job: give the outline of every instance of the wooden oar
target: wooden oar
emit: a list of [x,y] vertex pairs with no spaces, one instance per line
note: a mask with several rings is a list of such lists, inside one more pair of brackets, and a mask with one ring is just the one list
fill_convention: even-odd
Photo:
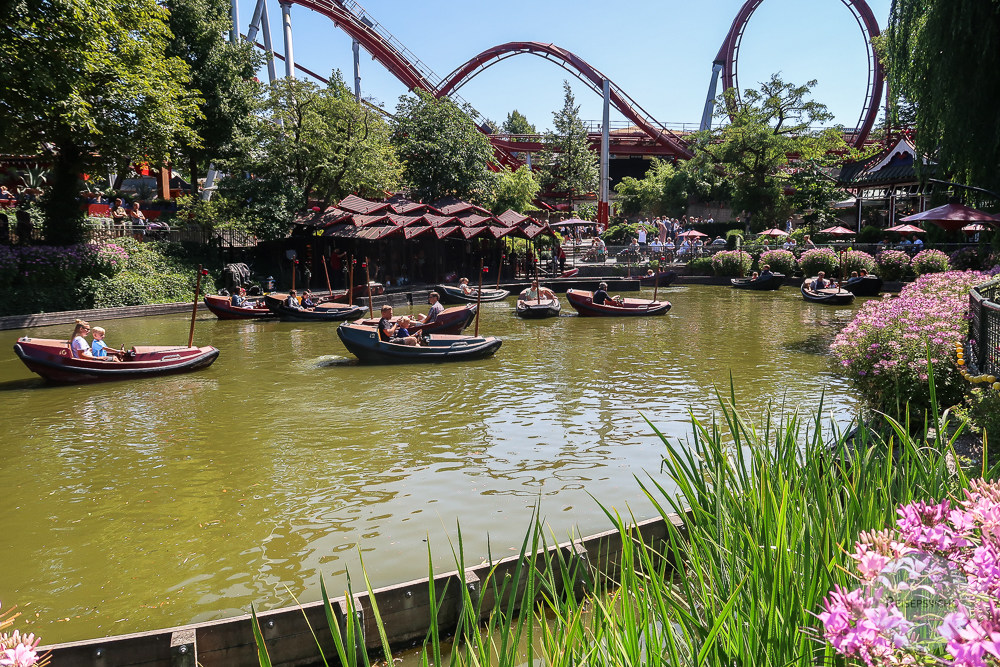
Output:
[[370,319],[373,318],[373,308],[372,301],[371,284],[368,265],[368,259],[366,255],[364,265],[365,271],[367,292],[369,304],[369,311]]
[[349,275],[348,298],[348,305],[353,305],[354,269],[355,259],[354,261],[353,255],[349,255]]
[[329,272],[327,268],[326,261],[321,261],[324,269],[324,273],[329,294],[329,299],[332,300],[332,288],[329,275]]
[[193,341],[195,322],[199,300],[201,279],[203,275],[207,275],[208,272],[202,268],[202,265],[199,265],[194,296],[193,306],[188,343],[188,347],[193,347]]
[[475,336],[479,336],[479,323],[482,299],[482,287],[483,265],[483,261],[481,258],[481,265],[479,275],[479,288],[477,296],[477,307],[475,327]]

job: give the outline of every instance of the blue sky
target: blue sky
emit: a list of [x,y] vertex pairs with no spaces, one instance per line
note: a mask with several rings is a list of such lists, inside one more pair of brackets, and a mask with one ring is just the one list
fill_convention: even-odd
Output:
[[[710,79],[712,62],[743,0],[638,0],[616,3],[587,0],[509,0],[489,3],[464,0],[364,0],[361,5],[441,78],[486,48],[509,41],[538,41],[552,43],[577,54],[616,83],[658,120],[671,125],[699,122]],[[814,98],[828,106],[838,122],[851,127],[858,121],[867,86],[867,61],[862,34],[853,16],[840,0],[767,0],[757,9],[745,32],[739,59],[740,86],[746,88],[779,71],[784,79],[798,84],[817,78]],[[458,92],[485,116],[501,123],[511,109],[518,109],[541,130],[551,125],[552,112],[562,106],[562,80],[569,79],[584,119],[601,119],[601,98],[559,66],[531,55],[518,55],[486,69]],[[325,17],[295,4],[291,11],[295,61],[323,75],[338,67],[349,82],[353,75],[351,40]],[[362,95],[374,97],[391,111],[406,88],[361,49]],[[277,0],[268,0],[275,50],[282,52],[280,11]],[[884,30],[891,0],[867,0]],[[254,7],[254,0],[240,0],[241,28],[245,33]],[[612,108],[612,120],[625,120]]]

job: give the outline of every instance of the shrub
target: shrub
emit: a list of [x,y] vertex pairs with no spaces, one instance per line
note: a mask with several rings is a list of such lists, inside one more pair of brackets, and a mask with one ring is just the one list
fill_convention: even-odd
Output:
[[711,258],[712,268],[716,275],[721,276],[734,276],[736,277],[745,276],[752,266],[752,257],[748,252],[741,251],[722,251],[717,253]]
[[790,275],[796,270],[797,266],[796,258],[792,252],[785,250],[771,250],[763,253],[758,260],[761,267],[766,264],[770,265],[772,272]]
[[84,264],[81,268],[80,275],[95,277],[104,276],[111,277],[123,270],[127,264],[130,255],[120,246],[112,243],[88,246]]
[[897,280],[903,277],[906,273],[910,266],[910,258],[905,252],[894,250],[887,250],[878,254],[876,258],[879,268],[879,272],[882,278],[886,280]]
[[914,271],[918,276],[930,273],[941,273],[949,270],[950,266],[948,255],[941,251],[932,249],[919,252],[912,260],[912,267]]
[[81,269],[88,259],[90,252],[85,245],[74,245],[72,246],[30,246],[19,249],[20,258],[19,281],[29,285],[46,285],[54,283],[74,283]]
[[986,433],[990,443],[994,443],[1000,440],[1000,392],[987,385],[986,387],[975,387],[967,391],[963,404],[955,409],[956,415],[968,422],[973,432],[979,434]]
[[955,405],[962,398],[962,387],[954,356],[955,345],[966,336],[969,289],[984,280],[983,274],[976,272],[950,272],[923,276],[903,289],[898,298],[867,301],[854,318],[836,337],[831,347],[836,362],[872,408],[898,416],[906,401],[916,410],[927,410],[930,406],[928,382],[928,360],[929,356],[939,403],[943,406]]
[[883,237],[884,233],[881,228],[871,225],[865,225],[857,235],[856,240],[859,243],[875,243]]
[[839,267],[839,259],[837,253],[828,248],[820,248],[808,250],[803,252],[799,260],[799,265],[806,277],[817,275],[819,271],[823,271],[828,275],[835,275]]
[[845,276],[849,276],[854,271],[859,271],[863,269],[869,273],[874,273],[876,265],[875,259],[867,252],[850,250],[841,254],[842,270]]
[[686,266],[690,275],[713,275],[713,262],[712,258],[704,258],[695,258],[688,262]]
[[977,249],[973,247],[966,247],[955,251],[949,257],[950,265],[952,269],[961,271],[968,270],[979,270],[983,268],[979,253]]

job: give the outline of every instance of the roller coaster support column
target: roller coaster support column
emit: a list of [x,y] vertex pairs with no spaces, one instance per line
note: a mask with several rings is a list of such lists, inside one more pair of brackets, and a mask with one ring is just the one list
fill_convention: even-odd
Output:
[[253,44],[255,41],[258,30],[263,29],[264,48],[267,52],[267,62],[269,82],[272,83],[276,80],[273,51],[271,43],[270,25],[267,8],[266,0],[257,0],[251,22],[246,35],[246,41]]
[[285,76],[288,78],[295,78],[294,69],[294,63],[292,41],[292,35],[290,17],[291,2],[280,2],[282,17],[284,41],[285,59]]
[[267,64],[269,83],[273,83],[277,79],[274,56],[273,52],[268,11],[266,0],[261,0],[262,5],[263,33],[263,40],[265,49],[267,52]]
[[603,79],[603,95],[604,99],[602,125],[602,137],[600,157],[600,181],[598,211],[598,226],[606,229],[609,219],[609,156],[610,134],[609,126],[610,120],[610,83],[609,79]]
[[238,0],[231,0],[231,11],[232,27],[230,33],[230,44],[236,44],[240,38],[240,30],[239,13]]
[[712,76],[702,117],[699,129],[703,131],[711,129],[712,119],[714,115],[715,101],[717,94],[717,88],[719,77],[723,69],[723,63],[716,63],[713,65]]
[[353,54],[354,73],[355,95],[356,100],[359,104],[361,100],[361,81],[359,59],[359,50],[360,46],[358,40],[353,40],[352,46]]

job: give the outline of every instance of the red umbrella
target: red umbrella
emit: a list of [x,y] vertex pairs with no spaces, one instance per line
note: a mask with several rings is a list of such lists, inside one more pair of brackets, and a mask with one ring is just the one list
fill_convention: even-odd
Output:
[[692,238],[701,237],[707,237],[708,235],[700,232],[696,230],[691,230],[677,234],[678,237],[688,237]]
[[910,224],[903,224],[888,228],[884,231],[894,232],[904,234],[908,234],[925,233],[925,230]]
[[826,234],[836,236],[852,236],[857,235],[855,231],[848,229],[842,226],[836,226],[828,228],[819,231],[818,233],[822,234]]
[[782,230],[775,228],[773,228],[760,232],[761,236],[775,237],[776,238],[781,237],[788,236],[788,233]]
[[978,222],[996,223],[1000,222],[1000,218],[964,205],[955,203],[950,203],[919,213],[901,218],[900,222],[908,223],[915,222],[932,222],[949,231],[957,230],[968,224]]

